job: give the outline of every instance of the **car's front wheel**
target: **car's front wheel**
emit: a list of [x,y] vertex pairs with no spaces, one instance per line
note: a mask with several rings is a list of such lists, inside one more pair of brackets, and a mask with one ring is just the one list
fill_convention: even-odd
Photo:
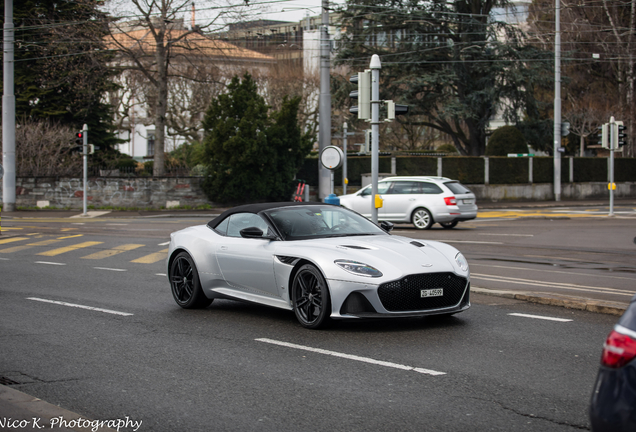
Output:
[[319,270],[314,265],[306,264],[299,268],[293,279],[292,290],[292,301],[295,314],[299,322],[304,328],[315,329],[322,327],[328,322],[330,314],[331,307],[329,290],[326,281]]
[[415,228],[423,230],[430,229],[434,222],[433,218],[431,214],[427,209],[423,208],[419,208],[414,211],[412,215],[411,220]]
[[208,299],[203,292],[201,286],[197,269],[191,256],[186,252],[180,252],[171,263],[169,271],[169,279],[173,296],[177,304],[183,308],[190,309],[207,307],[212,303],[212,299]]

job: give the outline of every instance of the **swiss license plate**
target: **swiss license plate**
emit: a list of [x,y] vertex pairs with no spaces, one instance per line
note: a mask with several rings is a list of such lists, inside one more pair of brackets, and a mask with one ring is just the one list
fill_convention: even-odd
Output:
[[437,289],[421,290],[421,296],[422,298],[427,297],[434,297],[443,296],[443,291],[442,287]]
[[474,204],[474,201],[471,199],[464,199],[463,202],[463,204]]

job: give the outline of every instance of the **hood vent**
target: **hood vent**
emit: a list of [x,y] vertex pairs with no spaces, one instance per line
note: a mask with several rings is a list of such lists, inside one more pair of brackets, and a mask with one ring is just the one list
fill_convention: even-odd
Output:
[[367,250],[371,250],[371,248],[363,246],[353,245],[340,245],[337,247],[342,248],[350,249]]
[[417,247],[425,247],[425,245],[419,242],[415,241],[412,241],[409,243]]

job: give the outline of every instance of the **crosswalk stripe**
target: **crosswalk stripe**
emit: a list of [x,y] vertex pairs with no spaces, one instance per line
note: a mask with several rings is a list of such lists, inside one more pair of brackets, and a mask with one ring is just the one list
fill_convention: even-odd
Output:
[[36,246],[44,246],[56,243],[62,240],[53,239],[49,239],[51,240],[46,240],[34,243],[31,243],[26,245],[16,246],[0,250],[0,253],[12,253],[20,251],[29,249]]
[[85,242],[52,250],[44,252],[39,253],[36,255],[50,256],[54,256],[58,255],[79,249],[97,245],[104,242],[87,241]]
[[14,242],[26,240],[30,240],[29,239],[28,237],[15,237],[11,238],[5,239],[0,240],[0,244],[4,244]]
[[97,252],[86,256],[82,257],[82,259],[101,259],[113,256],[124,252],[129,251],[145,246],[141,244],[125,244],[123,245],[118,245],[111,249]]
[[169,249],[166,248],[166,249],[147,255],[131,261],[131,262],[136,263],[140,263],[149,264],[157,262],[167,258],[167,253]]

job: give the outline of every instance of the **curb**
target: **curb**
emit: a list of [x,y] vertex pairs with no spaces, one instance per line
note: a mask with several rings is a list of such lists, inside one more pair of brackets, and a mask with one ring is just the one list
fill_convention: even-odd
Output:
[[471,292],[478,294],[508,298],[540,304],[555,306],[598,313],[620,316],[624,313],[628,306],[628,303],[622,303],[599,300],[594,300],[581,297],[565,296],[555,294],[538,292],[525,292],[515,291],[497,290],[475,287],[471,287]]
[[[89,431],[114,432],[116,430],[106,427],[94,427],[95,421],[57,406],[4,385],[0,385],[0,410],[3,414],[5,420],[12,422],[13,426],[7,424],[7,428],[14,428],[24,431],[36,431],[40,429],[55,429],[62,432],[85,432]],[[80,427],[83,423],[88,426]]]

